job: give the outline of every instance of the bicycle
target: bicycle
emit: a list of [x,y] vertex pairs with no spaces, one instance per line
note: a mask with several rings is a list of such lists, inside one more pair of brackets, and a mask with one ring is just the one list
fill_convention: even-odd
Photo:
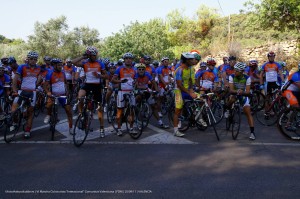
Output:
[[4,97],[4,96],[0,98],[0,105],[3,112],[1,113],[3,118],[1,119],[0,120],[0,128],[2,128],[4,126],[6,118],[9,114],[10,109],[11,111],[11,107],[12,101],[8,98],[10,97]]
[[[78,100],[83,100],[83,105],[82,112],[78,115],[73,131],[73,142],[76,147],[80,147],[85,141],[90,131],[91,132],[94,130],[90,127],[93,119],[94,109],[94,104],[93,95],[92,91],[90,91],[87,96],[84,97]],[[97,111],[100,107],[98,102],[98,106]]]
[[215,117],[209,105],[208,100],[209,97],[214,95],[214,93],[210,93],[206,94],[200,94],[198,98],[191,100],[185,100],[183,108],[183,112],[181,117],[179,117],[179,121],[181,121],[181,125],[179,129],[179,131],[183,132],[188,130],[191,127],[195,127],[195,126],[200,130],[206,130],[208,126],[209,126],[213,127],[214,131],[215,134],[218,141],[220,140],[218,133],[215,126],[216,126],[217,122]]
[[44,112],[45,107],[47,99],[47,96],[44,91],[37,91],[36,104],[34,108],[34,116],[37,117],[38,117],[38,116],[40,112]]
[[15,139],[16,135],[18,132],[21,125],[22,125],[23,129],[24,132],[25,130],[25,126],[27,122],[28,114],[27,110],[31,105],[32,99],[25,96],[19,95],[19,99],[21,99],[21,104],[16,110],[6,117],[6,128],[4,134],[4,139],[6,143],[10,143],[11,141]]
[[112,118],[116,116],[117,108],[117,99],[116,99],[117,97],[118,89],[114,89],[112,94],[107,104],[107,113],[106,111],[108,123],[112,123]]
[[[232,136],[233,140],[236,140],[240,132],[241,118],[241,98],[239,98],[235,100],[235,101],[231,106],[229,110],[229,115],[227,119],[226,117],[226,128],[227,132],[231,127]],[[232,95],[234,95],[233,93]]]
[[56,125],[59,121],[58,116],[58,107],[59,99],[62,99],[67,100],[67,96],[60,96],[58,97],[54,96],[50,96],[50,97],[53,101],[54,102],[52,106],[51,114],[49,122],[51,134],[51,138],[52,142],[54,140],[55,130]]
[[[129,134],[131,138],[136,139],[138,139],[142,134],[144,126],[144,120],[142,119],[139,120],[139,118],[143,118],[145,116],[144,115],[141,110],[139,112],[137,109],[134,104],[133,105],[132,99],[134,99],[134,95],[131,91],[130,93],[127,93],[123,94],[124,98],[122,102],[124,101],[125,102],[125,106],[124,106],[121,118],[121,124],[124,123],[125,123],[126,129],[126,133],[129,133]],[[118,124],[116,115],[115,114],[112,118],[112,125],[115,131],[117,132],[118,130]],[[134,133],[130,133],[129,132],[129,127],[131,122],[133,122],[133,129]]]
[[283,111],[279,114],[279,118],[277,122],[277,126],[281,134],[287,138],[291,140],[300,141],[300,108],[298,107],[289,107],[289,108],[282,110]]
[[[285,97],[282,96],[282,92],[278,89],[274,89],[276,90],[272,91],[272,101],[270,105],[267,109],[259,111],[256,112],[256,118],[259,122],[261,124],[267,126],[271,126],[275,124],[278,118],[280,112],[288,107],[288,103]],[[266,103],[268,103],[267,100]]]
[[[147,101],[150,97],[152,94],[154,98],[157,93],[158,92],[150,92],[146,90],[143,90],[139,89],[135,91],[135,97],[140,96],[140,101],[138,102],[136,106],[137,110],[136,110],[138,114],[138,120],[140,123],[143,122],[143,128],[145,128],[148,126],[149,122],[150,119],[153,113],[149,104]],[[149,96],[146,96],[147,95]]]

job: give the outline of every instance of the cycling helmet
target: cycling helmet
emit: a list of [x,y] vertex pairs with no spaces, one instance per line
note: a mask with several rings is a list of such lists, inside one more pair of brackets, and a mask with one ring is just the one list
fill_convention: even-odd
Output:
[[38,56],[38,53],[34,51],[30,51],[29,53],[28,51],[27,58],[36,58],[37,60]]
[[194,54],[187,52],[181,54],[181,58],[190,59],[194,59],[195,58]]
[[199,54],[195,53],[192,54],[194,54],[194,58],[199,61],[201,60],[201,56]]
[[123,55],[123,59],[129,58],[133,59],[134,57],[132,53],[128,52]]
[[249,62],[249,66],[258,66],[258,61],[256,60],[250,60]]
[[0,69],[6,69],[4,67],[0,62]]
[[270,56],[274,57],[277,55],[272,51],[270,51],[267,55],[267,57],[272,57]]
[[207,65],[215,66],[216,65],[216,61],[212,58],[208,58],[207,63]]
[[286,62],[282,61],[278,63],[283,67],[286,67]]
[[137,63],[139,64],[136,64],[136,68],[146,68],[146,65],[141,63]]
[[69,57],[68,59],[67,57],[66,62],[72,62],[72,61]]
[[52,58],[48,56],[46,56],[42,59],[44,59],[44,61],[51,61]]
[[165,60],[169,60],[169,58],[168,57],[164,57],[161,59],[161,63],[162,62]]
[[16,63],[16,59],[12,56],[10,58],[9,56],[7,63],[10,64]]
[[151,56],[147,55],[146,54],[143,58],[145,59],[143,60],[151,60]]
[[205,62],[201,62],[200,65],[200,67],[207,67],[207,63]]
[[244,71],[246,67],[246,64],[241,62],[239,62],[234,65],[234,69],[238,71]]
[[54,64],[62,63],[62,60],[58,58],[53,58],[52,60],[51,58],[51,63]]
[[228,61],[230,59],[226,56],[224,57],[223,58],[223,62]]
[[236,57],[234,56],[230,56],[228,59],[228,61],[236,60]]
[[96,48],[92,46],[88,46],[86,49],[86,54],[89,55],[94,55],[94,56],[98,54],[98,52],[97,48]]
[[110,63],[110,59],[108,58],[104,58],[103,61],[104,64],[107,65]]
[[114,68],[115,66],[116,65],[112,62],[108,64],[108,68]]
[[1,63],[3,64],[7,64],[8,62],[8,58],[7,57],[3,57],[2,59],[1,57]]
[[153,60],[153,65],[155,66],[159,66],[159,62],[155,60],[154,62]]
[[300,62],[298,65],[298,69],[300,72]]
[[119,64],[119,66],[123,65],[124,60],[123,59],[119,59],[117,63],[118,66]]

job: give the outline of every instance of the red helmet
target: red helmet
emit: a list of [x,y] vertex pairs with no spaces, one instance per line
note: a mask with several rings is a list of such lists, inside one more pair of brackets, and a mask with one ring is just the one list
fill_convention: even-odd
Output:
[[210,58],[207,60],[207,64],[210,65],[215,66],[216,65],[216,61],[212,58]]
[[249,62],[249,66],[258,66],[258,61],[256,60],[250,60]]

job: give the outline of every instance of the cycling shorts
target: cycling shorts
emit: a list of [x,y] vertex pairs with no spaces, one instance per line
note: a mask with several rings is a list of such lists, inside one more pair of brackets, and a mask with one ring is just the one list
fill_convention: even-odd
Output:
[[[117,107],[120,108],[124,108],[125,104],[124,98],[124,94],[131,93],[133,92],[131,91],[124,91],[120,90],[118,91],[117,102]],[[135,96],[133,95],[129,95],[131,96],[130,101],[132,106],[133,104],[135,107],[136,102],[135,104]]]
[[81,89],[86,91],[86,95],[88,95],[89,92],[92,91],[94,98],[94,100],[101,103],[102,102],[102,98],[101,85],[99,84],[88,84],[86,83],[82,85]]
[[[19,89],[18,94],[24,96],[28,98],[31,98],[32,102],[31,100],[31,106],[35,106],[36,102],[36,91],[24,91],[20,90]],[[21,105],[22,99],[23,98],[17,97],[15,98],[13,103],[17,103],[17,104]]]
[[280,88],[279,87],[276,82],[266,82],[265,91],[267,94],[271,94],[273,90]]

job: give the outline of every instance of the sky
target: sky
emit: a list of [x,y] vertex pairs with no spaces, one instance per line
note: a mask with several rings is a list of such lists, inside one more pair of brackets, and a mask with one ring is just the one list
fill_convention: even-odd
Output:
[[209,7],[218,9],[221,16],[227,16],[231,14],[238,14],[240,9],[244,8],[243,4],[248,0],[150,0],[148,1],[140,0],[57,0],[1,0],[0,23],[0,34],[10,39],[19,39],[28,40],[28,36],[34,34],[34,25],[36,22],[45,23],[52,18],[56,18],[63,15],[66,16],[70,31],[75,27],[87,26],[92,29],[97,29],[100,34],[100,38],[104,38],[112,35],[131,23],[136,21],[145,22],[155,18],[160,18],[165,19],[168,13],[176,9],[181,10],[185,16],[191,17],[195,16],[197,9],[203,4]]

